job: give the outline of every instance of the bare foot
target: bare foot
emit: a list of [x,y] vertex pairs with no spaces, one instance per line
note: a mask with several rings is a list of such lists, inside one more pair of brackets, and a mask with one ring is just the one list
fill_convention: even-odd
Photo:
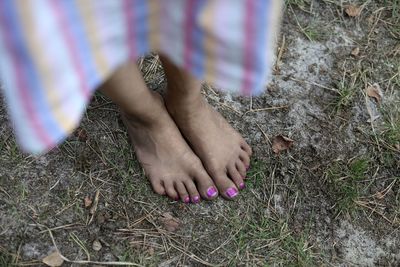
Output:
[[[166,105],[169,112],[179,129],[203,164],[209,174],[213,180],[219,191],[225,198],[232,199],[238,194],[238,189],[243,189],[245,186],[244,180],[246,176],[246,172],[249,167],[252,152],[250,147],[238,132],[232,128],[230,124],[216,111],[208,104],[200,94],[194,102],[191,98],[190,104],[179,101],[179,97],[171,94],[171,97],[166,96]],[[191,88],[186,89],[191,91]]]
[[196,203],[200,201],[200,196],[205,199],[211,199],[216,197],[218,193],[212,180],[205,170],[200,160],[193,152],[184,139],[173,121],[169,115],[159,95],[153,94],[154,100],[151,104],[152,114],[152,119],[141,120],[136,116],[131,116],[127,114],[123,114],[123,119],[128,131],[138,159],[145,171],[146,175],[149,179],[155,192],[162,195],[166,194],[171,198],[175,200],[181,199],[185,203],[191,202]]

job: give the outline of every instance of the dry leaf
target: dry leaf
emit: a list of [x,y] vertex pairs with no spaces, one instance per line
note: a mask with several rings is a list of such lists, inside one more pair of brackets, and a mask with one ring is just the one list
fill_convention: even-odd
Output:
[[294,140],[291,139],[287,137],[281,135],[277,135],[273,140],[272,145],[272,149],[274,153],[278,154],[282,151],[289,149],[293,144]]
[[93,215],[96,212],[99,200],[99,195],[100,191],[98,190],[97,189],[94,200],[92,207],[91,207],[89,212]]
[[359,55],[360,49],[359,47],[355,47],[351,52],[351,56],[352,55],[356,57]]
[[84,200],[84,204],[85,208],[89,208],[92,204],[93,201],[92,200],[90,197],[91,196],[85,196]]
[[362,7],[360,6],[352,5],[348,5],[347,7],[346,5],[345,12],[346,14],[351,17],[356,17],[360,15],[362,10]]
[[82,142],[86,142],[88,138],[88,136],[86,130],[82,128],[78,128],[75,134],[78,138],[78,140]]
[[155,252],[153,247],[149,247],[147,251],[147,253],[151,256],[153,256]]
[[102,225],[106,220],[106,219],[104,215],[105,214],[99,213],[97,216],[97,223],[98,225]]
[[44,258],[43,257],[42,262],[48,266],[57,267],[62,265],[64,261],[59,252],[57,251],[55,251]]
[[380,88],[379,84],[375,83],[373,85],[369,85],[366,89],[366,92],[368,96],[373,98],[380,104],[382,100],[383,94]]
[[370,119],[367,120],[368,123],[371,123],[375,121],[380,118],[380,115],[376,115],[370,114]]
[[93,250],[96,251],[100,251],[102,247],[102,246],[99,240],[95,240],[92,245]]
[[369,25],[369,26],[373,25],[375,20],[375,16],[373,15],[370,16],[366,18],[368,19],[366,19]]
[[384,196],[381,192],[377,192],[375,195],[377,199],[383,199],[384,197]]
[[163,225],[166,230],[172,232],[176,231],[179,227],[180,226],[180,222],[177,218],[173,217],[171,213],[170,212],[166,212],[164,213],[163,213],[161,218],[160,219]]

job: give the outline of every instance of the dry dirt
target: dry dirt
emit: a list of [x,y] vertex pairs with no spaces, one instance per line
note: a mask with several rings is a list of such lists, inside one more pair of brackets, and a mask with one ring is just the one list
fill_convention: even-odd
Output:
[[[144,266],[400,266],[400,22],[400,1],[359,1],[364,4],[359,17],[346,16],[346,1],[325,1],[289,0],[286,5],[273,78],[264,94],[250,99],[221,93],[215,88],[204,86],[204,95],[244,136],[252,146],[255,152],[246,190],[234,201],[217,200],[196,205],[186,205],[155,195],[144,177],[127,140],[127,135],[114,105],[98,93],[94,96],[78,130],[56,149],[40,157],[25,155],[18,150],[3,103],[0,108],[0,266],[19,265],[40,266],[43,258],[58,248],[61,254],[70,259],[62,266],[77,266],[79,261],[92,261],[91,266],[102,266],[111,261],[130,262]],[[166,83],[156,57],[150,56],[140,62],[150,89],[162,90]],[[292,148],[277,155],[272,150],[273,138],[279,134],[294,140]],[[381,104],[365,94],[365,88],[378,83],[384,95]]]

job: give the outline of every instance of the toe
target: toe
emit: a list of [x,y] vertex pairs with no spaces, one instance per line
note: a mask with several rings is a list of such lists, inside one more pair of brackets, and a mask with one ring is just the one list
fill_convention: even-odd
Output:
[[248,155],[250,158],[252,155],[252,150],[250,146],[243,140],[242,145],[241,143],[241,147]]
[[150,179],[151,184],[154,191],[156,193],[160,195],[165,195],[166,193],[165,189],[161,181],[161,180]]
[[248,170],[250,166],[250,158],[248,154],[243,150],[242,150],[239,155],[239,159],[242,161],[244,165],[246,170]]
[[175,188],[178,193],[180,198],[184,203],[188,203],[190,202],[190,198],[185,186],[182,182],[178,182],[175,184]]
[[179,196],[175,189],[173,182],[169,181],[164,181],[164,185],[166,192],[166,193],[171,199],[175,200],[179,200]]
[[193,181],[191,180],[187,180],[184,184],[190,196],[190,199],[192,203],[196,203],[200,202],[200,196],[198,191]]
[[232,179],[235,184],[237,188],[242,189],[245,187],[244,182],[242,176],[238,171],[235,165],[236,164],[230,164],[232,165],[228,166],[228,176]]
[[228,178],[226,174],[225,173],[222,173],[214,175],[211,177],[216,177],[213,180],[218,189],[218,190],[223,197],[227,199],[231,199],[235,198],[238,194],[238,192],[237,188],[232,180]]
[[197,188],[202,198],[210,200],[218,196],[218,191],[211,178],[207,173],[206,171],[198,171],[194,176],[194,180],[197,186]]
[[235,166],[237,170],[240,174],[243,179],[247,178],[246,177],[246,169],[248,168],[246,168],[244,163],[242,162],[244,161],[238,160],[237,159]]

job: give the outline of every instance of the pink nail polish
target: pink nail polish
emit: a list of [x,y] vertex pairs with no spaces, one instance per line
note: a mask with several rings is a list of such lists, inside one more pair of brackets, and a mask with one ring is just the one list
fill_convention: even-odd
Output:
[[235,197],[238,193],[237,189],[235,188],[230,188],[228,189],[227,189],[226,193],[229,198],[231,198]]
[[188,196],[184,198],[184,203],[186,203],[186,204],[190,202],[190,197]]
[[246,171],[250,170],[250,166],[247,166],[246,169]]
[[200,201],[200,197],[199,196],[195,196],[192,198],[192,202],[194,203],[198,203]]
[[245,183],[243,182],[239,184],[239,188],[242,189],[246,188],[245,187]]
[[209,188],[208,188],[207,192],[207,196],[209,197],[213,197],[217,195],[217,191],[215,187],[211,187]]

